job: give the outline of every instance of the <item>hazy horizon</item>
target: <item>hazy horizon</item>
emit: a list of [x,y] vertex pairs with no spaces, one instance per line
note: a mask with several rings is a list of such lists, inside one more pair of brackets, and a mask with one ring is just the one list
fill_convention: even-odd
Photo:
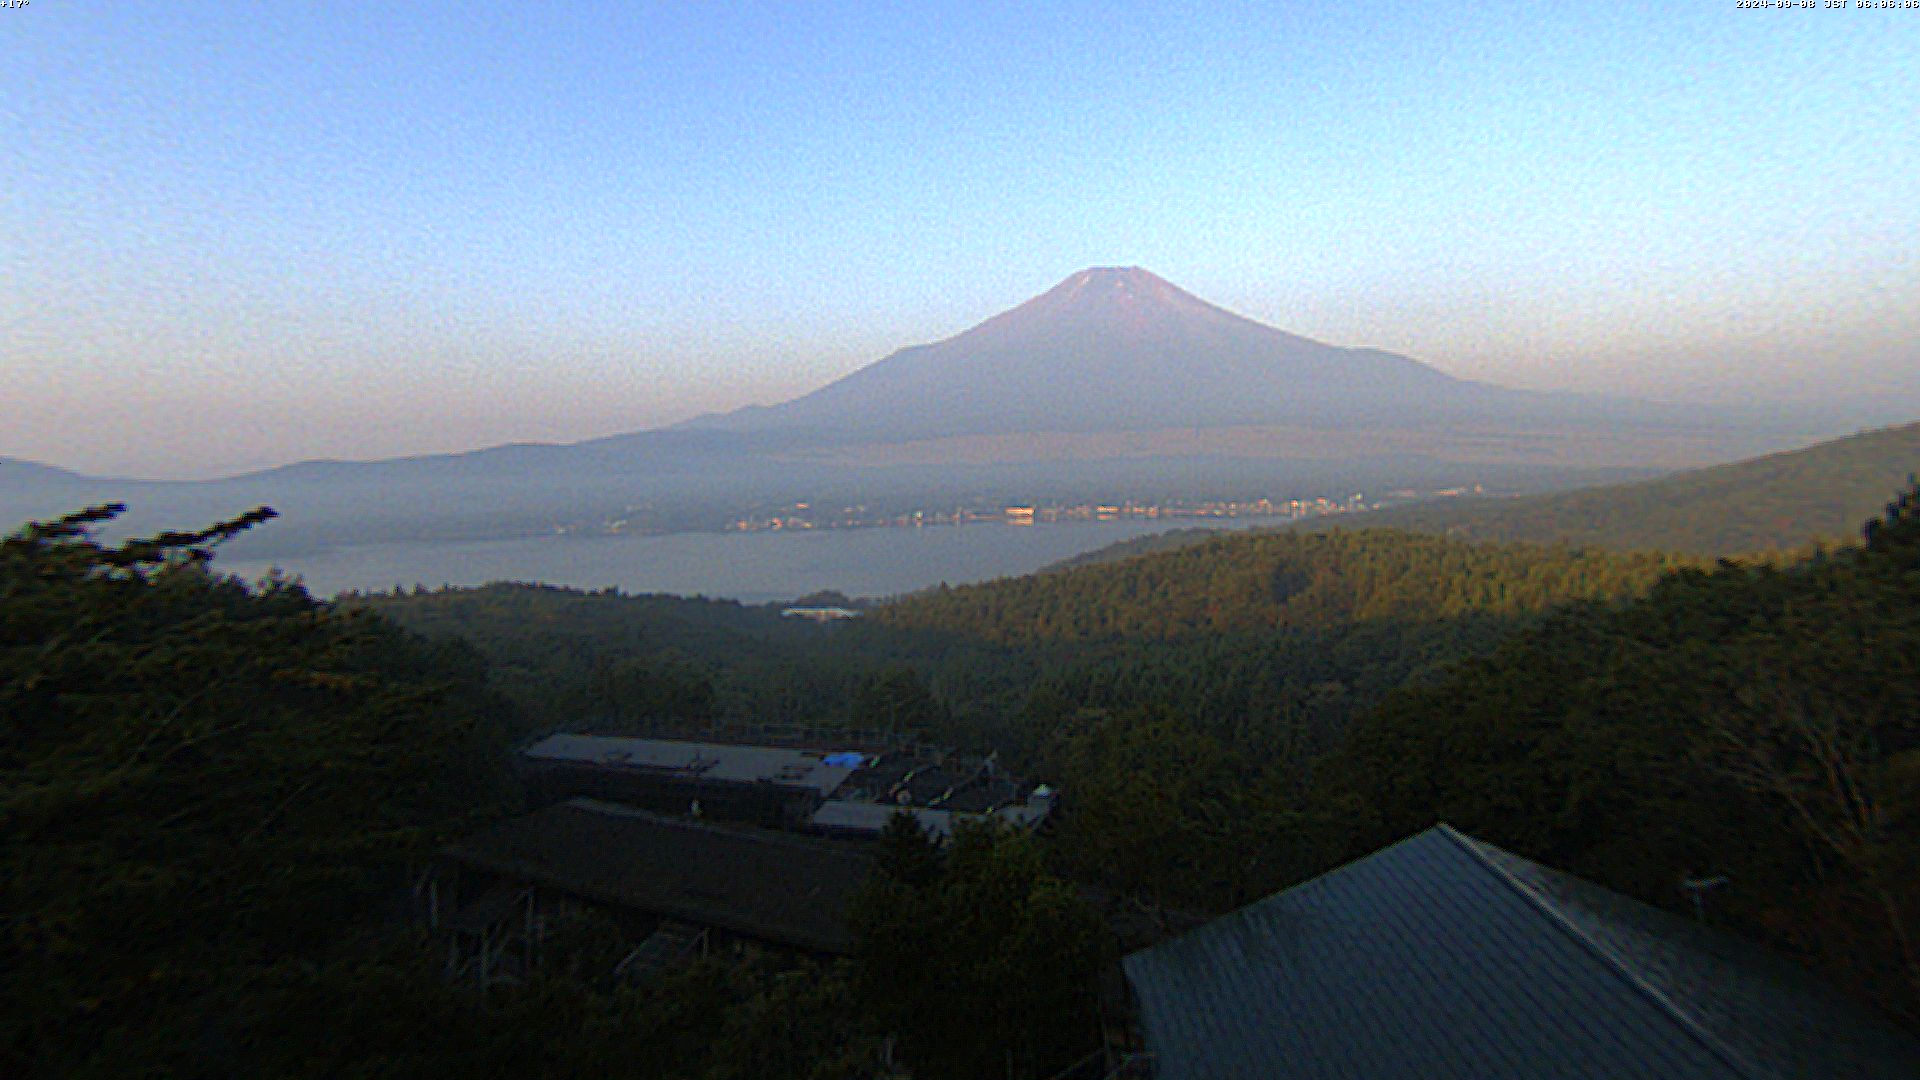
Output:
[[1524,4],[1463,11],[1408,4],[1179,13],[1121,8],[725,11],[590,4],[552,11],[494,4],[475,13],[179,3],[141,11],[37,3],[0,13],[14,84],[0,106],[0,182],[1,454],[98,474],[199,478],[318,458],[366,459],[598,437],[797,396],[907,347],[948,338],[1091,265],[1139,265],[1232,312],[1330,344],[1387,348],[1455,375],[1517,387],[1826,410],[1866,425],[1920,414],[1920,126],[1908,104],[1920,88],[1920,25],[1893,12],[1743,13],[1728,5],[1551,10]]

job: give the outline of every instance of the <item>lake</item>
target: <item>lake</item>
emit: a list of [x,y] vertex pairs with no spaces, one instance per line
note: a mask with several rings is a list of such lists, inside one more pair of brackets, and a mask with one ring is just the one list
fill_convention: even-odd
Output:
[[947,526],[640,536],[564,536],[477,542],[388,544],[344,548],[295,559],[270,561],[216,559],[215,569],[256,580],[274,566],[300,577],[316,595],[330,596],[344,590],[383,591],[399,586],[472,586],[494,581],[538,582],[592,589],[614,586],[627,593],[665,593],[733,598],[752,604],[784,600],[831,588],[853,596],[888,596],[946,583],[959,584],[1029,573],[1072,556],[1145,535],[1190,528],[1232,529],[1281,524],[1279,517],[1058,523],[1023,526],[993,523]]

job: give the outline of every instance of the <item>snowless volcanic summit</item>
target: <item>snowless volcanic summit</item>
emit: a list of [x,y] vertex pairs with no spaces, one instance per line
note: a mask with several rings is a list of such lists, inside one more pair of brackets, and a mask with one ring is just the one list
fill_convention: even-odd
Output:
[[1217,307],[1138,267],[1098,267],[1078,272],[1041,295],[942,342],[906,348],[814,392],[782,404],[693,420],[690,427],[831,441],[904,439],[1040,431],[1092,432],[1255,425],[1377,426],[1434,422],[1522,420],[1532,414],[1565,413],[1567,404],[1556,396],[1514,391],[1452,377],[1412,359],[1377,349],[1336,347],[1272,328]]

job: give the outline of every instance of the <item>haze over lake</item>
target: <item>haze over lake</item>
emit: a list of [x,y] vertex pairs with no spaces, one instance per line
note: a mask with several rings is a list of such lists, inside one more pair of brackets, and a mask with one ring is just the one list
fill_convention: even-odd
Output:
[[628,593],[658,592],[731,598],[754,604],[784,600],[829,588],[854,596],[889,596],[947,583],[959,584],[1028,573],[1072,556],[1126,540],[1179,528],[1244,528],[1283,523],[1280,518],[1184,519],[1177,521],[1068,522],[1022,526],[988,523],[961,526],[574,537],[568,536],[460,543],[383,544],[340,549],[288,561],[216,560],[215,569],[256,580],[274,567],[299,576],[317,596],[350,590],[476,585],[494,581],[527,581],[594,589],[614,586]]

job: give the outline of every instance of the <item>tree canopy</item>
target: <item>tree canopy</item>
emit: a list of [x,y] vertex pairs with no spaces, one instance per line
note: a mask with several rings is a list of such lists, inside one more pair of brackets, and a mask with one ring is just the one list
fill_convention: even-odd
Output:
[[405,864],[504,797],[499,712],[468,649],[409,637],[385,622],[316,603],[298,584],[275,578],[256,587],[212,574],[205,565],[211,545],[272,515],[264,509],[204,530],[102,546],[87,531],[120,510],[108,505],[23,529],[0,543],[0,907],[6,914],[0,954],[5,1053],[15,1063],[63,1062],[70,1072],[138,1060],[185,1071],[206,1049],[243,1038],[246,989],[279,968],[323,955],[347,925],[381,905]]
[[1920,504],[1911,488],[1865,527],[1862,544],[1825,552],[1785,569],[1732,562],[1669,574],[1643,599],[1620,608],[1577,604],[1429,685],[1400,689],[1361,722],[1319,771],[1313,801],[1328,829],[1346,829],[1348,853],[1357,853],[1440,820],[1532,857],[1668,907],[1683,907],[1682,880],[1725,876],[1712,901],[1715,918],[1804,956],[1865,999],[1920,1020],[1920,959],[1914,929],[1920,914]]

